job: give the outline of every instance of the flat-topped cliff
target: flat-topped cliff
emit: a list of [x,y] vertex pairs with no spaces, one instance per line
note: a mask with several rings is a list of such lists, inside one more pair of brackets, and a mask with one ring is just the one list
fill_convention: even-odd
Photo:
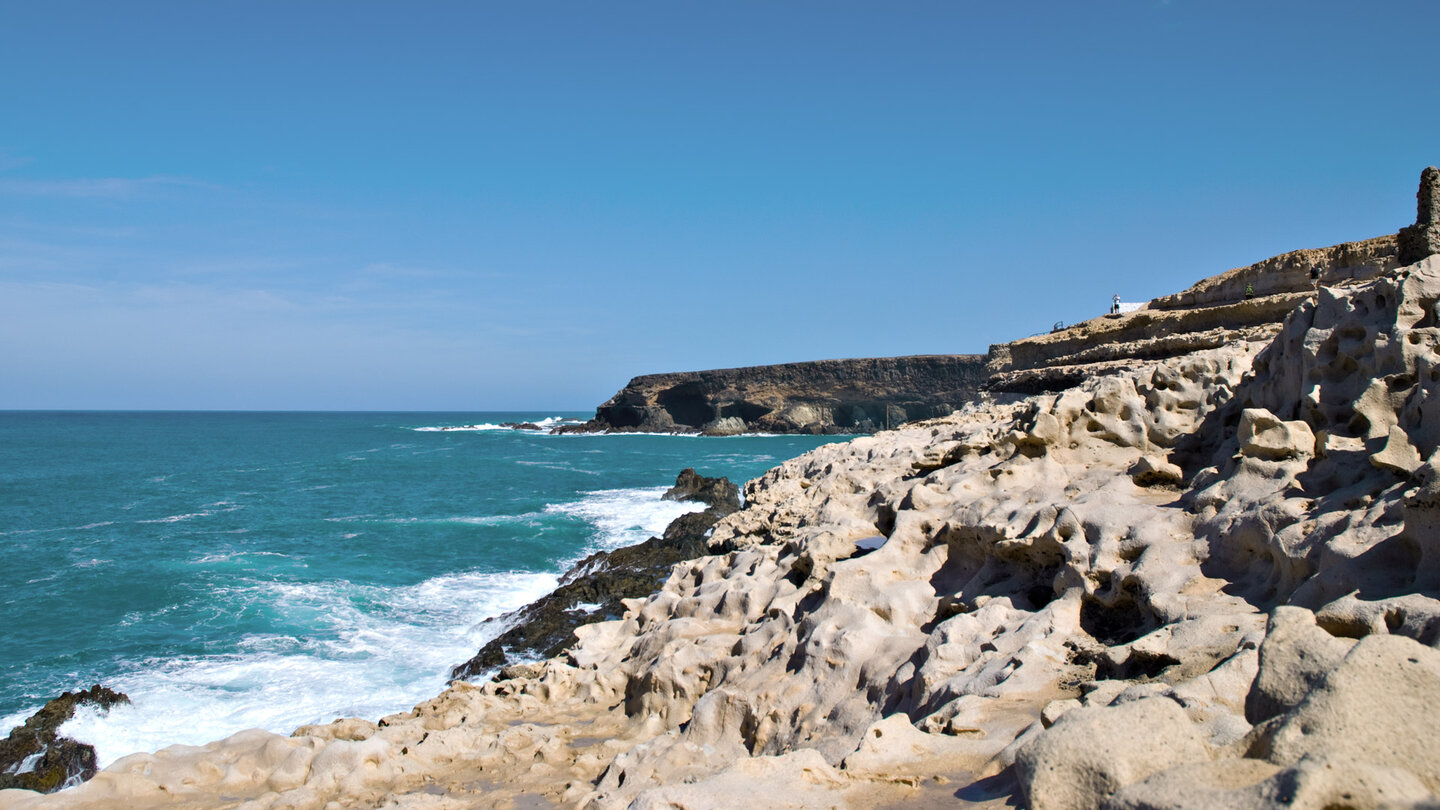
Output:
[[1366,282],[1440,252],[1440,169],[1431,166],[1423,171],[1417,193],[1417,221],[1393,234],[1321,248],[1292,251],[1203,279],[1182,292],[1156,298],[1137,310],[1100,316],[1051,333],[991,346],[987,358],[987,391],[1021,393],[1064,390],[1097,375],[1113,374],[1141,363],[1223,345],[1234,341],[1266,339],[1276,334],[1286,316],[1302,303],[1313,299],[1320,287],[1346,287]]
[[716,436],[752,432],[867,433],[916,419],[944,415],[975,396],[987,376],[984,355],[936,355],[883,358],[830,360],[727,369],[638,376],[597,409],[596,417],[580,431],[705,432]]

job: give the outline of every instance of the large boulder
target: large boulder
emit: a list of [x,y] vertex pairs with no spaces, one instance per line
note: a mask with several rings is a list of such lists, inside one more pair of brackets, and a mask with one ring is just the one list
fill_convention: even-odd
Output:
[[1167,698],[1148,698],[1114,706],[1073,709],[1062,716],[1049,728],[1019,749],[1015,764],[1017,776],[1032,810],[1091,810],[1124,786],[1176,765],[1209,760],[1209,755],[1198,731],[1179,704]]
[[1315,616],[1309,611],[1298,607],[1280,606],[1274,611],[1269,620],[1266,638],[1259,651],[1259,670],[1246,701],[1246,716],[1251,723],[1259,723],[1277,716],[1298,705],[1315,685],[1331,670],[1340,664],[1355,642],[1351,639],[1336,638],[1316,624]]
[[1309,757],[1323,756],[1332,759],[1406,771],[1416,776],[1431,792],[1440,793],[1440,661],[1440,652],[1405,637],[1380,634],[1362,638],[1335,669],[1326,674],[1301,702],[1278,725],[1269,741],[1268,760],[1280,765],[1294,765]]

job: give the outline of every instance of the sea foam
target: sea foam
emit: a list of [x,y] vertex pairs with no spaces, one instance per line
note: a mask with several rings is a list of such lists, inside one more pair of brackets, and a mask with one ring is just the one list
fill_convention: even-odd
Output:
[[[352,716],[375,718],[404,709],[442,690],[450,668],[504,629],[484,625],[484,619],[518,608],[551,590],[557,582],[555,573],[471,573],[440,576],[410,586],[391,588],[346,583],[259,583],[231,599],[266,604],[299,624],[315,624],[316,635],[250,634],[237,641],[234,654],[153,660],[108,680],[107,685],[129,695],[133,702],[102,713],[82,708],[64,727],[64,734],[96,746],[101,767],[126,754],[174,744],[199,745],[250,727],[288,734],[295,726]],[[3,720],[11,724],[24,721],[22,717]]]
[[559,426],[581,424],[581,420],[557,416],[527,422],[541,429],[537,431],[519,428],[511,424],[482,423],[459,425],[423,426],[412,428],[418,432],[476,432],[506,430],[520,430],[524,432],[547,432]]
[[[507,628],[485,620],[523,606],[553,589],[563,569],[545,572],[463,572],[431,578],[410,586],[387,587],[343,581],[315,582],[250,581],[222,595],[230,609],[257,607],[279,614],[287,627],[306,627],[312,632],[253,634],[237,639],[233,653],[146,661],[107,680],[107,685],[129,695],[133,701],[104,713],[81,708],[62,733],[95,746],[102,767],[127,754],[175,744],[199,745],[251,727],[288,735],[296,726],[353,716],[373,719],[406,709],[444,689],[450,668]],[[678,515],[704,508],[702,504],[661,500],[665,487],[600,490],[583,494],[575,501],[547,506],[543,513],[577,517],[591,526],[589,543],[580,555],[639,542],[658,534]],[[24,721],[24,715],[0,719],[8,727]],[[563,562],[567,569],[578,556]]]

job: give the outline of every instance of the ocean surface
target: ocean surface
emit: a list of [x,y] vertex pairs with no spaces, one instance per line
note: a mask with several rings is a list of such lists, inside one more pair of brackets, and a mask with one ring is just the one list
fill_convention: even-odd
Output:
[[103,766],[127,753],[210,741],[248,727],[288,733],[299,725],[355,715],[372,719],[407,709],[443,689],[449,671],[502,629],[483,621],[545,594],[570,565],[596,550],[640,542],[697,505],[662,501],[660,496],[684,466],[741,482],[835,437],[755,436],[720,438],[646,435],[555,435],[499,428],[499,422],[588,417],[579,413],[308,413],[0,412],[0,735],[62,691],[101,683],[127,693],[135,703],[102,714],[81,711],[64,732],[96,746]]

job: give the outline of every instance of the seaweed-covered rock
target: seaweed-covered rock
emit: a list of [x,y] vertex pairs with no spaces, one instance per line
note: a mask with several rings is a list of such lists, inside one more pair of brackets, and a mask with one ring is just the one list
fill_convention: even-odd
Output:
[[522,608],[489,621],[511,627],[481,648],[474,657],[453,669],[450,677],[459,680],[470,679],[522,660],[548,658],[559,654],[573,642],[575,627],[620,618],[625,611],[621,600],[649,596],[663,583],[675,563],[709,554],[705,541],[709,531],[719,519],[740,509],[738,487],[727,479],[701,476],[691,467],[678,474],[675,486],[662,496],[667,499],[702,502],[709,507],[704,511],[684,514],[670,523],[662,537],[651,538],[641,544],[592,554],[567,572],[554,592]]
[[97,757],[93,746],[59,735],[58,729],[73,716],[76,707],[80,705],[94,705],[107,710],[113,705],[130,702],[126,695],[96,684],[90,689],[77,692],[66,692],[48,702],[20,726],[12,730],[6,739],[0,742],[0,789],[18,788],[45,793],[55,792],[66,786],[90,779],[97,771]]

